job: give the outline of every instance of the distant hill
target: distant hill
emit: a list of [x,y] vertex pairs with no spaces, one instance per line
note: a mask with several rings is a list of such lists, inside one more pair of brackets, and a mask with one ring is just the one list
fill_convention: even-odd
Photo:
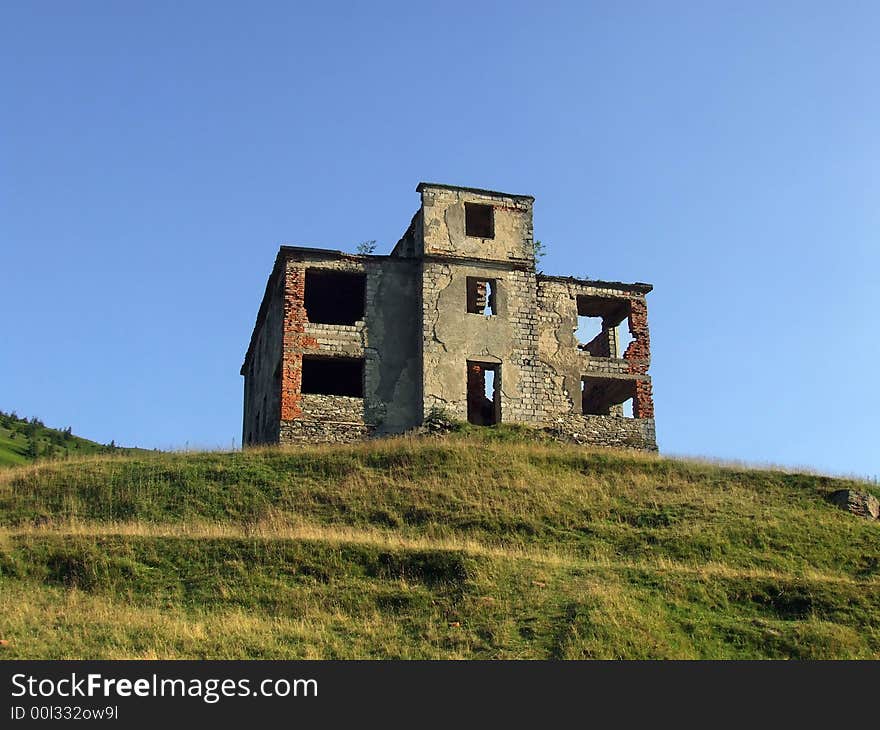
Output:
[[78,456],[119,453],[124,454],[133,454],[144,450],[117,447],[114,442],[103,444],[73,435],[70,427],[59,429],[47,427],[39,418],[21,418],[14,411],[10,413],[0,411],[0,467],[20,465],[43,459],[62,459]]
[[358,445],[264,448],[239,452],[167,453],[73,458],[0,471],[0,659],[569,658],[877,658],[880,653],[880,521],[853,516],[827,500],[838,488],[880,493],[876,485],[854,480],[740,467],[535,441],[503,426],[438,437],[388,439]]

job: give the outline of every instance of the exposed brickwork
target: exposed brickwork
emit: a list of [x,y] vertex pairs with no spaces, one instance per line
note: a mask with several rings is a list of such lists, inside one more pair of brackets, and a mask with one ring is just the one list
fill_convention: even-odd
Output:
[[285,269],[284,313],[283,326],[283,356],[281,392],[281,421],[287,421],[299,418],[302,414],[301,402],[302,360],[303,353],[308,350],[318,351],[319,344],[315,338],[305,334],[307,315],[304,303],[305,279],[305,268],[287,265]]
[[628,320],[629,330],[634,339],[630,342],[623,354],[623,358],[628,361],[632,373],[646,373],[650,364],[650,339],[647,321],[647,306],[643,300],[633,299],[630,304],[631,308]]
[[[358,256],[319,249],[281,247],[241,372],[245,377],[244,445],[268,442],[344,442],[414,429],[438,409],[453,419],[468,419],[468,402],[484,405],[488,421],[529,424],[581,443],[656,449],[646,296],[651,286],[548,276],[535,272],[531,197],[422,183],[422,205],[390,256]],[[464,206],[474,204],[493,206],[493,237],[467,236]],[[577,343],[578,315],[602,318],[602,332],[589,343]],[[483,363],[494,370],[498,391],[494,402],[485,397],[485,372],[468,379],[468,363]],[[324,366],[309,360],[304,393],[303,356],[346,359]],[[623,354],[618,351],[618,331],[627,326],[633,338]],[[337,282],[344,305],[336,305],[333,286],[321,282]],[[328,373],[346,373],[337,391]],[[632,399],[632,418],[625,418],[624,404]],[[309,321],[306,300],[314,307],[316,321]],[[358,373],[362,367],[363,388],[354,392]],[[353,311],[363,297],[363,317]],[[584,409],[584,391],[592,401]]]
[[[643,300],[633,299],[631,303],[631,307],[628,322],[630,332],[634,339],[629,344],[623,355],[628,364],[630,373],[642,375],[646,374],[650,365],[650,337],[647,319],[647,306]],[[654,418],[654,410],[651,380],[644,378],[639,378],[636,384],[636,395],[634,401],[634,417],[639,418]]]
[[640,379],[636,381],[636,395],[634,401],[634,417],[637,419],[654,419],[654,412],[652,388],[652,383],[648,380]]

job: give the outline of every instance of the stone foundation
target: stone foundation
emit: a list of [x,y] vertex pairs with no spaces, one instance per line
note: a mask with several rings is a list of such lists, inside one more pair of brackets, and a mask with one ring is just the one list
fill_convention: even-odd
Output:
[[549,433],[565,440],[587,445],[630,448],[648,451],[657,451],[655,427],[654,419],[644,418],[630,418],[618,416],[570,416],[558,419],[545,428]]
[[282,422],[280,428],[280,444],[286,444],[351,443],[364,440],[370,436],[370,428],[364,424],[346,423],[339,423],[327,421],[294,420]]
[[311,394],[300,395],[301,417],[280,422],[280,443],[348,443],[361,440],[368,437],[373,429],[364,421],[364,400],[360,398]]

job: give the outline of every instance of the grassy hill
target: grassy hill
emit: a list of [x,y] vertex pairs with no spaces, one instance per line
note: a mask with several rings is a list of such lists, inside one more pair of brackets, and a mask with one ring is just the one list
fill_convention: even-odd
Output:
[[10,414],[0,411],[0,467],[25,464],[40,459],[65,459],[70,457],[112,453],[132,453],[140,450],[134,449],[121,449],[113,444],[105,445],[73,435],[70,428],[58,429],[47,427],[37,418],[27,419],[18,417],[14,412]]
[[0,639],[8,640],[2,658],[641,658],[878,657],[880,649],[880,523],[854,517],[828,504],[827,493],[855,483],[816,475],[757,470],[523,440],[502,428],[436,438],[389,440],[347,447],[276,448],[244,452],[93,457],[19,467],[0,471]]

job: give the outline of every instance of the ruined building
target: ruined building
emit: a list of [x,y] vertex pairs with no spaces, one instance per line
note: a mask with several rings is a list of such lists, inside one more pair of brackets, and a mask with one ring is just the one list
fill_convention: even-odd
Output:
[[[532,217],[533,197],[421,182],[421,205],[390,255],[354,255],[331,250],[281,246],[270,275],[241,372],[244,382],[243,444],[350,441],[405,432],[436,414],[480,424],[517,423],[546,428],[586,443],[656,449],[646,302],[651,286],[543,275],[536,272]],[[596,327],[590,335],[583,334],[592,322]]]

